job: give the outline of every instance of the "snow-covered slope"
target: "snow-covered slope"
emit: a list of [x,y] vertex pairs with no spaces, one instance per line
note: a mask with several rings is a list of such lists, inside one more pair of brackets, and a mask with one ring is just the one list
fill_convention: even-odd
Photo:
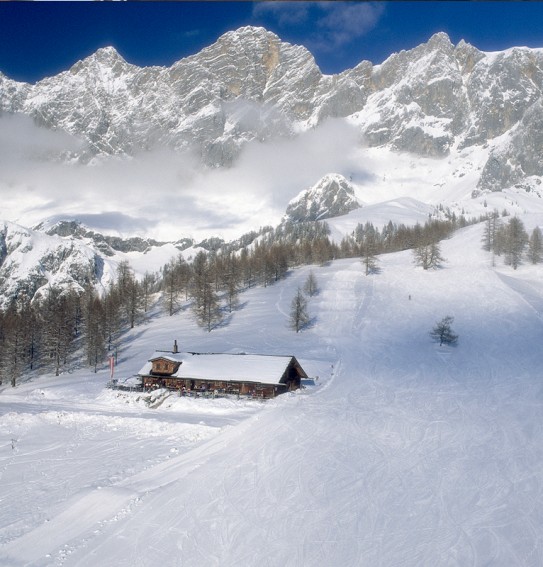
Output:
[[49,288],[74,286],[81,290],[85,284],[97,286],[106,285],[111,279],[110,266],[89,246],[81,242],[35,232],[10,222],[5,222],[0,225],[0,307],[7,305],[9,302],[23,294],[31,299],[47,293]]
[[[381,257],[379,275],[365,276],[360,261],[346,260],[295,270],[290,277],[273,286],[248,291],[227,325],[210,333],[198,329],[185,311],[173,317],[159,317],[132,331],[121,352],[116,376],[121,380],[135,373],[155,348],[168,348],[176,338],[183,350],[295,354],[318,385],[260,405],[248,401],[169,398],[152,410],[136,394],[105,392],[106,370],[96,375],[83,370],[62,377],[44,376],[13,389],[5,388],[0,397],[0,498],[0,556],[4,565],[75,566],[173,565],[270,566],[376,565],[418,567],[422,565],[536,567],[543,563],[543,490],[543,387],[540,380],[543,291],[541,266],[491,267],[490,258],[481,249],[482,226],[471,226],[443,243],[444,269],[427,272],[414,266],[409,251]],[[321,290],[309,303],[313,326],[296,335],[287,325],[291,299],[312,269]],[[438,347],[427,333],[445,315],[455,316],[453,327],[460,337],[457,347]],[[542,221],[541,217],[522,217],[528,229]]]
[[0,308],[5,308],[15,299],[24,296],[33,300],[47,294],[51,288],[81,290],[90,285],[101,292],[116,280],[119,262],[128,262],[134,271],[136,278],[141,279],[146,272],[158,272],[171,259],[183,253],[189,256],[198,250],[187,242],[163,243],[135,238],[125,239],[105,236],[88,230],[76,223],[57,223],[52,227],[42,226],[40,230],[32,230],[7,221],[0,222]]

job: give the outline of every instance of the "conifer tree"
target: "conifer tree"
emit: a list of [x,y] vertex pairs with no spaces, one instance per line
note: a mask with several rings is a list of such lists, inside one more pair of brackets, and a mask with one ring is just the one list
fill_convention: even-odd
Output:
[[299,287],[291,303],[290,320],[290,326],[298,333],[303,327],[307,325],[310,319],[307,308],[307,300]]
[[193,264],[192,294],[193,302],[193,310],[198,324],[206,328],[210,332],[222,319],[218,296],[214,289],[213,282],[211,278],[210,268],[206,254],[200,251],[195,258]]
[[483,247],[487,252],[496,251],[496,245],[497,235],[500,228],[501,224],[500,216],[498,211],[494,210],[492,214],[486,219],[485,226],[483,236]]
[[543,253],[543,237],[541,231],[539,227],[535,227],[532,232],[528,244],[528,257],[532,264],[537,264],[542,261]]
[[504,229],[503,233],[504,247],[505,263],[512,266],[515,271],[522,262],[522,255],[528,241],[528,236],[525,230],[524,225],[520,219],[516,217],[511,217]]
[[431,243],[418,245],[413,251],[415,262],[415,264],[421,267],[425,270],[439,268],[444,260],[441,254],[440,247],[436,241]]
[[104,314],[103,312],[107,350],[112,353],[117,348],[119,336],[122,328],[121,315],[121,307],[120,294],[117,286],[111,284],[103,300]]
[[439,322],[435,326],[430,333],[431,337],[440,343],[440,347],[444,344],[456,344],[458,337],[452,330],[451,326],[454,321],[454,318],[450,316],[446,316]]
[[85,291],[83,298],[83,311],[85,334],[85,342],[88,364],[94,368],[96,374],[99,364],[105,360],[107,353],[107,338],[105,308],[105,301],[100,298],[94,289],[90,288]]
[[179,295],[182,291],[178,268],[177,264],[173,258],[163,269],[163,278],[162,287],[164,294],[164,303],[169,315],[171,316],[175,313],[178,303]]
[[365,276],[378,271],[378,260],[376,255],[379,244],[379,234],[372,224],[368,223],[367,222],[365,230],[362,248],[363,252],[362,258],[362,262],[365,268]]
[[146,271],[143,278],[141,284],[142,300],[142,304],[144,313],[147,313],[150,307],[151,296],[156,287],[157,279],[155,274]]
[[2,365],[0,365],[0,383],[8,380],[13,388],[17,385],[17,381],[23,371],[24,365],[24,336],[23,321],[18,311],[16,303],[14,301],[3,315],[2,322],[2,331],[4,335],[2,343],[1,354]]
[[319,290],[318,287],[318,283],[313,271],[314,270],[310,270],[310,271],[304,285],[304,292],[310,297],[311,297],[317,294]]
[[133,328],[142,315],[143,309],[143,294],[141,286],[136,279],[132,269],[127,261],[123,261],[118,264],[118,269],[116,286],[118,291],[120,303],[124,314],[124,321],[129,328]]
[[25,365],[29,370],[33,370],[38,364],[41,352],[42,332],[42,325],[37,308],[33,305],[28,297],[24,296],[19,300],[19,313],[22,321],[23,333],[23,344]]
[[56,376],[60,375],[61,370],[67,365],[69,356],[73,353],[75,345],[75,320],[74,303],[72,293],[74,292],[63,293],[57,289],[51,288],[42,306],[41,310],[44,323],[44,342],[49,361],[55,372]]

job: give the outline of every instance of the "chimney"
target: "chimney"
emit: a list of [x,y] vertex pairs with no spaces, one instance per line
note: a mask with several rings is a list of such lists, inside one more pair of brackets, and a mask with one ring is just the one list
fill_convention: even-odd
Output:
[[173,353],[176,354],[179,352],[178,349],[178,347],[177,340],[174,340],[174,342]]

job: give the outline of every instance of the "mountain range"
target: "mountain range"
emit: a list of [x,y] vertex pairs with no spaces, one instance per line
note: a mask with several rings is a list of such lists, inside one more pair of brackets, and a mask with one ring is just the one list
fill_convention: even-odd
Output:
[[32,85],[11,80],[0,73],[0,112],[23,113],[45,127],[65,131],[86,141],[78,156],[85,161],[98,154],[129,155],[161,144],[176,149],[196,149],[205,163],[216,167],[232,164],[248,141],[290,137],[315,127],[330,118],[345,118],[357,125],[362,143],[370,147],[386,147],[423,156],[444,157],[454,150],[489,144],[491,149],[477,184],[480,189],[498,190],[522,181],[525,177],[543,175],[543,161],[538,150],[542,142],[542,112],[543,50],[520,47],[493,53],[483,52],[461,40],[455,47],[445,33],[437,33],[425,43],[413,49],[394,54],[378,66],[366,61],[337,75],[323,75],[308,49],[281,41],[277,35],[262,28],[246,27],[224,34],[216,43],[168,67],[138,67],[125,61],[113,47],[103,48],[56,76],[46,78]]
[[[540,567],[543,563],[543,408],[542,365],[543,264],[528,260],[517,269],[483,247],[490,239],[491,223],[474,222],[439,243],[443,266],[431,271],[415,264],[410,247],[381,254],[371,274],[359,250],[350,257],[295,267],[284,278],[270,277],[270,285],[249,285],[214,332],[195,324],[194,299],[180,292],[178,311],[167,310],[168,286],[154,296],[142,324],[127,328],[112,341],[116,304],[84,301],[85,316],[55,317],[62,309],[45,309],[35,321],[27,311],[2,313],[0,393],[0,565],[54,567],[199,565],[289,567],[355,566]],[[522,48],[489,54],[439,33],[415,49],[394,54],[380,66],[365,62],[337,76],[322,75],[308,50],[281,42],[275,35],[258,28],[242,28],[170,68],[141,69],[124,61],[112,48],[103,49],[62,74],[29,86],[0,76],[0,193],[4,220],[0,220],[0,310],[21,294],[38,298],[52,287],[105,286],[117,279],[119,263],[128,261],[138,277],[159,270],[179,254],[187,257],[224,244],[215,227],[239,222],[243,206],[255,209],[256,227],[229,244],[236,251],[273,232],[262,210],[275,203],[280,232],[325,231],[337,243],[361,227],[370,238],[366,256],[371,256],[371,226],[412,225],[434,219],[472,218],[500,210],[505,228],[517,214],[528,232],[543,225],[540,152],[542,51]],[[294,354],[309,376],[304,388],[264,402],[242,395],[184,396],[169,390],[131,391],[137,374],[158,349],[166,355],[179,345],[181,353]],[[316,293],[307,295],[308,324],[298,333],[292,327],[292,309],[311,277]],[[210,232],[181,239],[162,235],[201,214]],[[432,341],[437,323],[449,320],[458,343],[450,345]],[[137,184],[147,166],[161,152],[147,184]],[[204,287],[217,287],[216,273],[200,271]],[[34,367],[35,327],[48,328],[38,334],[39,363]],[[215,190],[208,202],[189,203],[206,190]],[[181,168],[197,163],[194,184]],[[75,351],[70,354],[61,344],[68,333]],[[27,159],[11,149],[23,141]],[[254,381],[261,380],[262,367],[254,366]],[[125,390],[105,388],[115,379]],[[168,230],[149,236],[169,221]],[[197,157],[183,162],[186,151]]]
[[[197,156],[199,166],[210,170],[233,169],[249,144],[278,144],[321,129],[331,120],[341,120],[357,132],[356,144],[364,163],[366,177],[347,180],[347,170],[316,176],[311,187],[303,186],[286,206],[284,220],[294,222],[347,216],[350,221],[335,230],[349,230],[366,214],[387,221],[383,215],[395,198],[412,199],[413,211],[438,205],[479,214],[488,202],[524,210],[540,206],[543,133],[543,49],[518,47],[494,53],[483,52],[463,41],[454,46],[445,33],[438,33],[416,48],[393,54],[378,66],[366,61],[337,75],[323,75],[308,49],[286,43],[264,28],[246,27],[224,34],[213,45],[168,67],[139,67],[126,62],[113,47],[102,48],[64,72],[32,84],[13,81],[0,72],[0,113],[5,116],[24,115],[43,128],[74,137],[80,143],[57,147],[39,159],[93,168],[97,160],[114,158],[134,160],[158,148]],[[6,220],[0,233],[0,296],[15,293],[18,285],[30,277],[37,282],[34,291],[58,277],[79,283],[86,278],[102,283],[109,266],[113,273],[119,253],[149,260],[149,250],[160,250],[160,257],[199,248],[195,239],[174,242],[106,236],[71,219],[57,224],[45,220],[32,230]],[[35,250],[33,264],[27,251]]]

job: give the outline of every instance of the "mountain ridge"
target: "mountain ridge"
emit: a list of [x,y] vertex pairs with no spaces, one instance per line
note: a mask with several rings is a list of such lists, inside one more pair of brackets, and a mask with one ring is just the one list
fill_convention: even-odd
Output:
[[[329,169],[327,175],[343,177],[335,189],[310,191],[323,183],[322,173],[308,175],[309,183],[295,187],[298,196],[290,199],[284,219],[299,223],[333,217],[333,237],[339,240],[354,230],[358,222],[402,221],[408,196],[428,211],[445,208],[460,216],[466,207],[473,216],[484,214],[487,206],[519,212],[541,209],[543,126],[543,49],[517,48],[486,54],[462,40],[456,45],[441,31],[419,46],[393,54],[378,66],[365,61],[337,75],[323,75],[307,48],[290,44],[263,28],[246,27],[224,34],[215,43],[169,67],[139,67],[127,62],[114,47],[103,47],[56,76],[46,78],[33,85],[15,82],[0,73],[0,111],[10,116],[22,112],[43,126],[86,140],[83,149],[74,144],[64,158],[60,139],[50,159],[80,161],[78,168],[97,158],[137,158],[138,153],[164,146],[170,148],[169,160],[189,149],[195,150],[202,163],[216,169],[232,166],[249,143],[265,148],[319,129],[331,118],[344,120],[357,134],[348,143],[356,145],[362,162],[349,189],[349,160],[341,170]],[[55,228],[44,223],[40,230],[48,237],[65,238],[64,245],[50,239],[52,251],[43,253],[29,272],[8,271],[7,229],[0,244],[2,288],[7,296],[15,294],[14,281],[25,282],[32,272],[31,294],[57,277],[43,265],[59,265],[59,275],[74,271],[62,262],[69,254],[67,241],[73,239],[70,250],[80,258],[81,280],[103,285],[95,266],[105,262],[113,275],[119,255],[136,254],[149,258],[148,251],[164,250],[160,268],[181,251],[199,249],[214,250],[223,240],[212,234],[196,239],[116,238],[80,225],[69,225],[79,216],[75,213],[50,216],[66,220]],[[33,240],[28,229],[19,229],[19,240]],[[174,187],[181,192],[184,177]],[[142,212],[139,227],[148,220]],[[364,203],[364,210],[357,210],[357,203]],[[420,211],[412,212],[421,221]]]
[[[216,167],[232,165],[248,142],[293,137],[332,118],[347,119],[357,127],[365,144],[430,157],[446,157],[452,149],[492,143],[509,131],[512,137],[493,151],[477,184],[480,190],[497,190],[512,185],[528,174],[543,175],[543,164],[532,154],[525,156],[518,149],[523,142],[538,146],[541,135],[530,119],[530,108],[542,98],[543,72],[543,49],[516,47],[497,52],[483,52],[462,40],[455,46],[445,32],[436,33],[419,46],[392,54],[379,66],[366,61],[335,75],[323,74],[308,49],[285,42],[275,34],[262,28],[247,26],[221,35],[215,43],[166,67],[139,67],[128,62],[111,46],[100,49],[58,75],[31,84],[15,82],[0,74],[0,111],[11,113],[19,112],[33,117],[39,124],[85,138],[88,145],[79,158],[87,161],[95,155],[129,155],[161,145],[180,151],[195,147],[205,165]],[[513,135],[513,128],[522,125],[522,140]]]

